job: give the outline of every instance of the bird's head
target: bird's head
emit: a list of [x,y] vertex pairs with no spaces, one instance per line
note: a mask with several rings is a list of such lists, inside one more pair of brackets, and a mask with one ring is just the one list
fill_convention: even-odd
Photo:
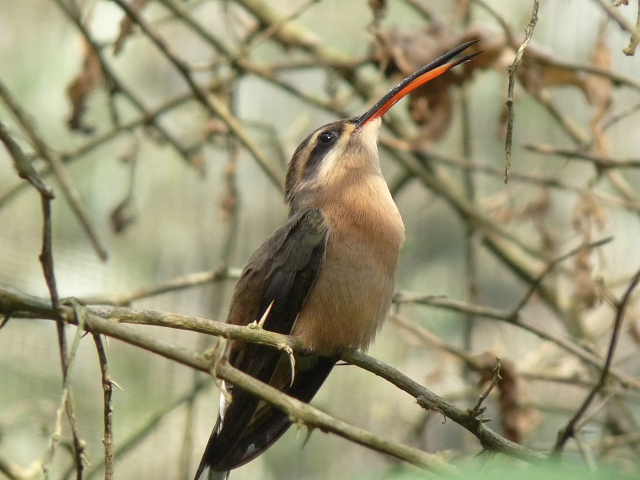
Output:
[[474,57],[476,53],[449,61],[474,43],[473,41],[464,44],[445,54],[408,77],[390,91],[365,113],[355,117],[330,123],[319,128],[309,135],[298,147],[292,157],[287,174],[285,190],[286,198],[293,208],[300,204],[314,207],[312,199],[330,186],[346,181],[354,175],[370,173],[380,175],[380,168],[377,151],[378,134],[382,116],[405,95],[452,68]]

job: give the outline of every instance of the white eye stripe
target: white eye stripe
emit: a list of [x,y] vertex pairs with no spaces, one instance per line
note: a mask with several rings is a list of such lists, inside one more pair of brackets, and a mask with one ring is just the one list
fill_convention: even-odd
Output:
[[350,135],[351,132],[344,132],[331,147],[320,163],[316,179],[326,181],[326,179],[336,174],[336,163],[343,154],[346,147],[349,141]]
[[332,150],[336,148],[336,144],[340,141],[343,128],[341,125],[336,125],[332,126],[326,126],[319,130],[313,134],[304,150],[304,154],[307,155],[300,177],[302,181],[311,181],[318,176],[321,166],[325,163],[326,157]]

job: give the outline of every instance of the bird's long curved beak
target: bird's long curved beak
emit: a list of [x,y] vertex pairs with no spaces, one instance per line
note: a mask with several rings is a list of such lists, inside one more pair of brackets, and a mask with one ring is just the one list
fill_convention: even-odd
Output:
[[391,90],[370,109],[355,120],[356,129],[371,121],[381,117],[396,103],[406,95],[424,84],[454,67],[469,60],[481,52],[470,54],[450,62],[448,61],[478,41],[474,40],[459,46],[420,69],[408,77]]

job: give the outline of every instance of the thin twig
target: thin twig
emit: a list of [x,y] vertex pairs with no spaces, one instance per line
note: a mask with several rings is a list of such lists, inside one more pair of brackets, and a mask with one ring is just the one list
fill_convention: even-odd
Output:
[[193,75],[185,63],[174,54],[170,47],[130,5],[123,0],[113,0],[144,33],[173,65],[178,71],[186,82],[196,98],[207,110],[210,114],[222,120],[229,129],[242,143],[255,159],[270,180],[282,190],[284,187],[284,176],[268,159],[264,153],[232,114],[222,100],[212,93],[206,91],[194,80]]
[[106,248],[90,218],[88,210],[59,157],[53,152],[37,131],[36,127],[27,114],[13,97],[3,83],[0,80],[0,97],[12,113],[29,139],[38,155],[46,161],[51,169],[57,181],[64,196],[86,234],[99,257],[104,261],[108,256]]
[[82,297],[82,301],[87,304],[100,305],[127,306],[138,300],[203,285],[229,280],[238,280],[241,269],[227,267],[223,267],[212,270],[192,273],[150,286],[140,288],[129,293],[88,297]]
[[451,404],[416,382],[406,376],[392,367],[362,353],[357,352],[342,355],[342,359],[385,379],[397,387],[415,397],[420,405],[428,409],[441,412],[449,418],[475,435],[486,450],[505,454],[532,463],[543,461],[546,457],[542,454],[508,440],[494,432],[482,421],[470,415],[465,411]]
[[597,168],[602,169],[640,168],[640,159],[616,159],[585,151],[559,147],[555,147],[550,145],[539,145],[526,143],[522,145],[524,148],[534,152],[546,155],[557,155],[592,162]]
[[[52,246],[53,241],[52,236],[51,203],[54,197],[52,189],[44,183],[24,154],[21,148],[9,134],[4,125],[0,120],[0,138],[11,155],[19,175],[33,185],[40,195],[43,219],[42,220],[42,249],[39,258],[49,293],[56,323],[56,328],[59,347],[60,361],[63,379],[63,385],[67,385],[67,381],[69,362],[64,323],[57,311],[59,306],[59,297],[56,284]],[[14,109],[14,114],[20,114],[12,99],[0,83],[0,91],[2,97],[9,106]],[[52,457],[56,442],[52,438],[50,450]],[[7,310],[5,318],[2,323],[4,325],[12,312]],[[65,394],[64,398],[68,402],[69,396]]]
[[93,334],[93,338],[98,356],[101,371],[103,394],[103,412],[104,430],[103,441],[105,456],[105,471],[104,480],[112,480],[113,473],[115,453],[113,437],[113,416],[112,399],[114,382],[111,378],[105,349],[101,338],[99,334]]
[[529,23],[525,28],[525,37],[517,52],[515,59],[509,68],[509,75],[508,92],[506,104],[508,112],[505,148],[505,168],[504,179],[505,185],[508,181],[509,171],[511,167],[511,162],[513,135],[513,126],[515,113],[514,110],[514,90],[517,70],[521,62],[524,51],[531,40],[534,29],[538,19],[537,15],[539,6],[539,0],[534,0],[532,15]]
[[71,307],[74,311],[78,327],[75,332],[74,339],[69,350],[67,362],[67,369],[64,373],[63,390],[68,391],[66,406],[67,419],[69,423],[73,442],[74,461],[76,470],[76,480],[82,480],[84,470],[85,456],[84,452],[86,443],[80,436],[78,423],[75,414],[75,403],[70,380],[70,371],[75,359],[76,354],[85,331],[86,315],[84,308],[75,301],[71,300]]
[[7,458],[0,452],[0,472],[4,475],[10,480],[33,480],[35,476],[35,473],[23,468],[19,465]]
[[591,250],[600,247],[613,241],[614,237],[609,237],[581,245],[572,249],[568,252],[548,262],[544,269],[530,284],[527,292],[511,311],[511,317],[513,318],[517,317],[520,311],[527,303],[537,290],[544,278],[554,267],[568,259],[573,257],[586,250]]
[[493,376],[491,380],[484,390],[479,396],[474,406],[468,411],[470,415],[477,418],[481,416],[487,408],[482,406],[482,405],[491,392],[498,384],[502,377],[500,376],[501,360],[500,358],[496,358],[496,364],[493,370]]
[[629,46],[622,50],[627,56],[633,56],[640,40],[640,11],[638,14],[638,24],[636,27],[631,23],[618,11],[614,8],[608,0],[595,0],[606,13],[613,20],[624,30],[631,34],[631,40]]
[[[119,442],[114,451],[114,460],[117,461],[126,455],[148,438],[151,433],[157,429],[168,416],[186,403],[191,401],[204,389],[212,382],[209,378],[199,382],[193,386],[192,390],[175,400],[169,403],[150,415],[145,421],[125,438]],[[97,476],[102,470],[102,465],[95,465],[88,469],[85,476],[86,480],[89,480]],[[67,479],[73,475],[73,469],[69,469],[60,478]]]
[[[512,172],[509,173],[511,179],[540,186],[564,190],[582,195],[586,194],[587,192],[598,200],[614,206],[621,207],[631,210],[640,211],[640,203],[632,201],[626,198],[617,197],[585,187],[575,186],[568,183],[561,177],[563,173],[557,172],[558,179],[548,175],[535,175],[519,172]],[[504,174],[504,169],[488,163],[472,162],[450,155],[446,155],[439,153],[430,153],[429,158],[434,161],[448,166],[460,168],[470,168],[479,173],[503,178]]]
[[69,393],[68,389],[63,389],[62,396],[58,407],[56,413],[53,432],[50,438],[48,449],[42,461],[41,467],[43,474],[45,480],[49,480],[49,472],[51,464],[52,463],[56,448],[62,434],[62,417],[64,413]]
[[[462,129],[462,151],[464,158],[470,159],[470,165],[462,170],[464,188],[467,199],[470,203],[477,203],[473,161],[473,135],[469,101],[469,88],[463,88],[461,93]],[[474,230],[470,224],[466,224],[464,241],[465,265],[466,300],[470,303],[477,303],[479,296],[478,265],[478,247],[475,241]],[[468,315],[465,321],[463,344],[467,350],[471,350],[473,343],[474,319],[473,315]]]
[[29,158],[25,154],[20,146],[14,139],[9,132],[5,124],[0,119],[0,139],[4,144],[12,159],[17,172],[20,177],[28,181],[42,196],[50,199],[54,199],[54,193],[50,186],[46,185],[43,181],[41,175],[37,172]]
[[[139,98],[119,78],[101,54],[101,50],[84,24],[81,17],[79,10],[69,7],[64,0],[54,0],[63,12],[77,28],[98,59],[102,73],[111,86],[111,95],[118,93],[123,95],[139,113],[146,115],[150,113]],[[146,119],[145,124],[152,125],[155,130],[161,134],[163,139],[167,141],[174,149],[189,165],[193,165],[191,158],[191,152],[183,147],[180,143],[163,125],[155,115],[149,115]]]
[[616,313],[610,342],[604,366],[598,382],[589,393],[580,407],[562,430],[558,433],[558,438],[553,450],[553,456],[560,456],[567,441],[576,434],[578,422],[586,412],[596,395],[603,389],[610,374],[610,371],[622,324],[631,295],[640,281],[640,269],[634,276],[620,301],[616,302],[615,309]]

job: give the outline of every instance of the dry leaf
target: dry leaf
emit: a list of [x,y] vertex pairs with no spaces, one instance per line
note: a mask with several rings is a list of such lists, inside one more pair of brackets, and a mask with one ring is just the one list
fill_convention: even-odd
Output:
[[[515,47],[507,44],[505,33],[482,26],[471,26],[461,35],[453,35],[442,22],[434,21],[426,27],[412,31],[395,29],[379,33],[376,37],[372,59],[390,77],[399,71],[405,77],[444,53],[465,42],[479,40],[464,53],[484,52],[473,59],[431,81],[410,94],[410,106],[413,118],[422,127],[416,143],[429,144],[441,138],[448,129],[453,112],[450,87],[468,81],[475,70],[492,68],[503,74],[516,55]],[[600,76],[586,74],[563,66],[549,52],[531,42],[525,52],[517,73],[518,80],[529,93],[536,95],[546,88],[562,86],[573,86],[579,88],[595,109],[592,121],[592,127],[599,150],[608,150],[608,145],[598,126],[610,107],[612,86],[610,81]],[[610,69],[611,55],[605,43],[604,29],[602,29],[592,52],[591,61],[593,65],[603,69]]]
[[636,345],[636,346],[640,346],[640,318],[639,314],[638,309],[635,304],[631,303],[627,306],[625,314],[625,318],[627,322],[628,326],[628,332],[631,338]]
[[[580,197],[577,202],[571,217],[571,223],[574,230],[582,236],[585,244],[593,240],[595,230],[603,230],[606,220],[606,212],[604,208],[595,201],[592,196],[584,194]],[[574,286],[574,296],[581,301],[584,306],[590,308],[596,305],[599,301],[599,296],[598,289],[593,278],[593,272],[592,259],[593,249],[589,248],[585,248],[578,253],[574,259],[574,274],[573,278]]]
[[123,201],[114,209],[110,217],[112,227],[116,233],[120,233],[134,222],[137,217],[136,207],[131,195],[127,195]]
[[525,51],[522,61],[517,72],[517,77],[526,90],[535,94],[539,94],[543,89],[548,87],[573,85],[578,87],[587,95],[585,83],[586,75],[571,69],[562,68],[555,65],[555,61],[549,53],[531,43]]
[[[133,24],[130,17],[125,13],[120,23],[120,30],[119,34],[114,43],[113,51],[115,56],[120,53],[124,45],[124,43],[131,33],[132,31]],[[131,0],[129,3],[131,9],[137,13],[139,13],[148,2],[148,0]]]
[[591,259],[592,249],[585,248],[576,255],[574,263],[575,271],[573,279],[574,283],[574,295],[585,307],[589,308],[593,307],[598,303],[599,297],[597,288],[592,275],[592,269]]
[[[518,375],[515,366],[511,361],[502,359],[499,373],[501,378],[497,384],[498,394],[498,403],[501,415],[501,422],[503,429],[503,435],[508,439],[517,443],[521,442],[523,437],[520,427],[523,423],[520,419],[523,412],[520,407],[518,380]],[[480,372],[483,383],[491,381],[494,376],[494,370],[497,364],[497,358],[489,353],[485,353],[479,357],[478,362],[482,367]]]
[[225,181],[225,192],[223,197],[221,200],[221,216],[224,221],[226,221],[232,218],[238,206],[237,175],[237,157],[231,154],[229,161],[226,165],[224,173]]
[[600,230],[604,229],[606,222],[606,209],[599,204],[589,194],[584,194],[579,197],[574,208],[571,219],[571,224],[575,231],[581,234],[586,242],[590,241],[593,235],[593,228]]
[[227,135],[229,131],[227,125],[217,118],[211,117],[204,125],[202,131],[202,139],[203,141],[212,139],[210,138],[217,135]]
[[548,188],[542,187],[538,189],[538,195],[531,201],[527,203],[518,215],[522,219],[540,219],[547,215],[551,208],[551,197]]
[[83,40],[84,57],[82,70],[76,78],[71,82],[67,88],[67,93],[72,105],[72,112],[68,122],[69,128],[88,134],[93,131],[93,127],[85,123],[83,119],[83,115],[85,111],[87,97],[103,80],[103,75],[99,59],[92,46]]
[[380,20],[386,15],[387,7],[387,0],[369,0],[369,6],[376,20]]
[[[440,23],[434,22],[420,31],[406,31],[396,29],[381,33],[377,39],[373,56],[373,60],[390,76],[397,71],[406,77],[424,65],[460,44],[460,39],[453,36]],[[452,115],[453,107],[449,89],[453,85],[459,84],[468,79],[474,68],[475,59],[460,68],[446,72],[410,94],[410,108],[412,116],[421,128],[416,140],[421,145],[432,143],[441,138],[448,129]],[[478,47],[472,46],[467,53],[473,53]]]
[[[595,152],[601,155],[608,155],[610,151],[610,144],[608,138],[601,129],[601,122],[608,113],[613,102],[612,92],[613,90],[613,85],[610,79],[597,75],[588,75],[585,81],[585,91],[588,101],[594,108],[590,123],[591,130],[593,134],[595,142]],[[593,66],[603,70],[610,71],[612,64],[612,59],[611,52],[606,41],[606,23],[599,30],[595,43],[591,51],[590,59]]]
[[203,177],[206,173],[206,163],[205,158],[201,151],[199,150],[189,155],[188,160],[190,165],[194,167]]

